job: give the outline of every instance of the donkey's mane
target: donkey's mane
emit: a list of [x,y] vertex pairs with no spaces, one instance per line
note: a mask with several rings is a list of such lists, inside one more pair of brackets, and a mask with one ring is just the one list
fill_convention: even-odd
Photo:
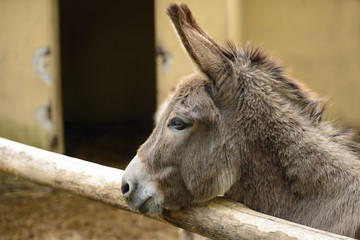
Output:
[[[284,67],[282,66],[268,54],[264,53],[259,47],[252,47],[248,44],[244,49],[236,50],[238,55],[242,61],[250,67],[254,71],[260,71],[268,75],[269,83],[280,92],[289,100],[293,103],[299,106],[302,114],[307,116],[314,123],[320,123],[322,120],[322,116],[326,108],[323,100],[317,99],[315,95],[307,89],[300,83],[294,79],[289,77],[286,75]],[[230,47],[231,48],[234,55],[234,48]]]
[[258,47],[253,47],[248,44],[244,49],[237,49],[235,45],[231,42],[227,42],[228,47],[225,49],[221,49],[222,53],[231,60],[239,59],[243,65],[247,66],[252,72],[256,71],[260,71],[268,76],[267,78],[272,87],[274,87],[291,102],[299,107],[300,111],[300,114],[306,117],[314,127],[321,129],[325,134],[333,140],[347,147],[350,151],[354,152],[358,155],[360,161],[360,144],[354,141],[354,138],[358,135],[355,131],[348,129],[334,129],[330,123],[322,121],[322,116],[326,109],[326,105],[323,99],[317,98],[315,94],[310,91],[299,82],[287,75],[284,67],[271,57],[271,55],[264,52]]

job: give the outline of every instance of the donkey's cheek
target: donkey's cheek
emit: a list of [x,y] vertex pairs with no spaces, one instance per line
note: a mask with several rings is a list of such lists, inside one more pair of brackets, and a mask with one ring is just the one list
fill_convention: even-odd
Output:
[[238,176],[237,171],[236,173],[236,168],[226,168],[219,166],[211,171],[208,169],[207,174],[205,169],[199,174],[194,173],[189,175],[190,177],[186,178],[185,180],[187,188],[194,197],[194,202],[200,203],[201,202],[205,202],[210,200],[218,196],[223,196],[231,187],[235,183]]

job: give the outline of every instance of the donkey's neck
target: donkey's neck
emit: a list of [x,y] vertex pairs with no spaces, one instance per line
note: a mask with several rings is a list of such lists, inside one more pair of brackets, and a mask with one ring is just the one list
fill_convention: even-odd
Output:
[[360,162],[357,156],[345,146],[333,140],[325,134],[321,128],[317,128],[302,118],[296,115],[290,108],[286,110],[282,109],[270,108],[270,111],[259,112],[246,114],[243,116],[253,116],[244,120],[244,131],[236,133],[243,135],[246,140],[240,144],[245,146],[239,154],[241,158],[245,160],[240,170],[240,179],[226,194],[226,196],[243,203],[256,210],[277,216],[287,218],[288,214],[304,201],[312,201],[319,198],[325,199],[344,194],[352,189],[348,186],[358,184],[360,177]]

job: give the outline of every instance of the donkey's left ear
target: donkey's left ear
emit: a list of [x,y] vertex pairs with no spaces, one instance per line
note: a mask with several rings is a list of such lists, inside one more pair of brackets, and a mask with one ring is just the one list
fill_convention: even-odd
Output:
[[227,73],[228,74],[233,65],[232,61],[233,55],[219,45],[205,32],[198,26],[193,17],[189,8],[184,4],[171,4],[167,10],[167,13],[171,19],[174,26],[179,36],[181,41],[187,52],[194,62],[199,66],[200,70],[210,77],[214,81],[216,81]]

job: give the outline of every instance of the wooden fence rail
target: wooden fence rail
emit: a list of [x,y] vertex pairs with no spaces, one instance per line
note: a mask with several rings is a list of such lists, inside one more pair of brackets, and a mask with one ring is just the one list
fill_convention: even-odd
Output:
[[[92,199],[129,211],[127,206],[122,196],[120,188],[123,171],[121,170],[46,151],[1,138],[0,139],[0,170],[20,177],[26,180],[39,184],[61,189],[80,196]],[[269,216],[253,211],[241,204],[222,198],[216,198],[208,203],[178,211],[166,211],[160,216],[146,216],[154,219],[165,222],[214,239],[272,239],[276,240],[291,239],[351,239],[346,237],[322,231]]]

